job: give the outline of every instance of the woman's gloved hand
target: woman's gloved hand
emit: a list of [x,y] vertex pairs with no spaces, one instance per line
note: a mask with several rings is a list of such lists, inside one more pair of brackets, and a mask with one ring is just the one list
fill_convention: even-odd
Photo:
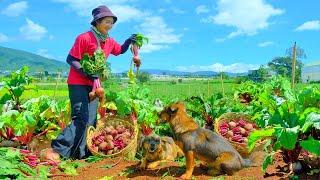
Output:
[[[100,77],[96,74],[89,74],[83,71],[86,76],[87,77],[92,80],[98,79]],[[81,69],[82,69],[82,68],[81,67]]]
[[128,49],[130,45],[131,44],[136,42],[136,38],[137,34],[132,34],[129,38],[125,40],[125,41],[121,46],[121,54],[125,53]]
[[136,42],[136,38],[137,34],[133,34],[127,39],[131,41],[130,43],[135,43]]

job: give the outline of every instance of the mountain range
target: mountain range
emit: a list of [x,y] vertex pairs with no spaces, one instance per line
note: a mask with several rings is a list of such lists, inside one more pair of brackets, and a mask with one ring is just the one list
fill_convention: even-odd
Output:
[[25,65],[29,67],[29,71],[32,72],[49,71],[47,72],[67,71],[68,67],[67,63],[52,59],[49,59],[45,57],[32,53],[20,50],[4,47],[0,46],[0,71],[11,71],[19,69]]
[[[65,72],[69,72],[69,65],[64,62],[48,58],[32,53],[21,50],[14,49],[0,46],[0,71],[11,71],[16,70],[20,68],[25,65],[29,67],[29,72],[39,72],[43,71],[54,72],[60,71]],[[195,76],[208,77],[215,76],[219,74],[218,72],[208,71],[186,72],[166,70],[154,69],[141,69],[141,72],[148,72],[149,74],[156,75],[182,76]],[[232,77],[237,76],[245,75],[248,73],[226,73],[227,75]],[[122,74],[120,73],[114,73],[117,74]],[[125,71],[121,73],[126,73]]]

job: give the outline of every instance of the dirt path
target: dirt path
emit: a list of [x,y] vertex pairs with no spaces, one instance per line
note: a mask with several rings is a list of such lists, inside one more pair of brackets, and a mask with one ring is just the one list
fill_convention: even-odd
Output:
[[[138,161],[128,161],[116,159],[105,159],[101,161],[96,163],[92,163],[78,169],[79,176],[67,177],[58,177],[52,178],[58,180],[66,180],[70,179],[85,180],[89,179],[91,180],[100,179],[106,176],[113,176],[115,180],[128,179],[150,180],[157,179],[175,179],[184,173],[184,169],[179,167],[179,164],[174,162],[166,164],[159,168],[152,170],[138,170]],[[260,167],[255,167],[245,168],[239,171],[232,176],[220,176],[214,178],[216,179],[237,180],[250,179],[254,180],[267,179],[289,179],[288,174],[279,172],[279,168],[285,166],[285,163],[280,158],[276,158],[275,163],[271,166],[268,167],[267,172],[265,177],[264,177]],[[199,167],[196,167],[193,175],[195,179],[205,180],[214,179],[210,176],[206,175],[206,172]],[[312,176],[301,175],[300,179],[320,180],[320,174]],[[83,160],[79,162],[85,163]]]

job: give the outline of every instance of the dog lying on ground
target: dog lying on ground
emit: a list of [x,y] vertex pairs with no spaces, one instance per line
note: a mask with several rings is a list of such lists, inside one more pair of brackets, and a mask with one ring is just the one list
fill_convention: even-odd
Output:
[[176,145],[171,137],[167,137],[167,136],[160,137],[154,134],[147,136],[142,140],[142,147],[144,155],[144,156],[141,161],[140,168],[143,169],[151,169],[155,168],[161,164],[170,161],[174,161],[174,159],[178,157],[183,156],[183,153],[181,149]]
[[216,133],[210,130],[199,127],[195,121],[187,114],[184,104],[181,102],[177,102],[165,107],[159,114],[159,123],[169,123],[175,135],[175,141],[179,147],[183,150],[186,158],[186,172],[180,177],[183,179],[190,179],[192,176],[195,164],[195,158],[205,162],[207,165],[209,175],[215,176],[227,173],[226,174],[230,175],[244,167],[255,166],[261,166],[258,162],[262,162],[263,158],[263,153],[261,152],[253,153],[249,159],[243,159],[240,154],[236,151],[228,141]]

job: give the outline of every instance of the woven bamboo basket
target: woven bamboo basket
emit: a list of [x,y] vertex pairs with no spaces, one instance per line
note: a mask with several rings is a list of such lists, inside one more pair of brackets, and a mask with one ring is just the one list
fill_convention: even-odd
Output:
[[[237,120],[242,119],[248,121],[246,122],[251,122],[253,123],[250,116],[246,114],[241,113],[227,112],[229,113],[225,113],[222,115],[217,119],[216,120],[214,126],[215,132],[222,136],[223,137],[220,133],[219,128],[221,124],[226,122],[227,123],[231,121],[237,122]],[[230,140],[224,137],[224,138],[228,140],[233,147],[237,150],[242,157],[247,158],[249,157],[251,153],[255,151],[259,151],[263,149],[263,146],[266,142],[266,140],[262,140],[256,143],[255,147],[250,153],[248,149],[247,143],[241,143]]]
[[[95,128],[92,126],[89,127],[87,131],[87,136],[86,138],[87,146],[89,150],[93,155],[100,156],[108,158],[121,156],[126,158],[130,160],[133,160],[135,156],[137,149],[138,128],[137,124],[135,123],[130,119],[124,119],[116,117],[104,117],[106,118],[99,119],[97,123],[97,127]],[[98,152],[92,148],[92,139],[94,135],[99,133],[108,125],[113,125],[118,124],[121,123],[127,128],[132,130],[133,134],[131,141],[128,145],[118,152],[113,154],[107,155],[101,152]]]

